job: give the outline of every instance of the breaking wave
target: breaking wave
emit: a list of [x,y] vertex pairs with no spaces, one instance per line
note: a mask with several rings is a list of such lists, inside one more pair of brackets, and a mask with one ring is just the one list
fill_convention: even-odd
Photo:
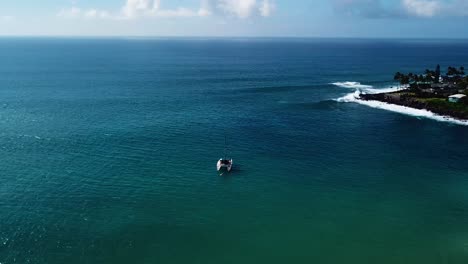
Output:
[[339,82],[331,83],[334,85],[340,87],[346,88],[361,89],[368,89],[373,87],[370,85],[364,85],[359,82],[352,82],[348,81],[346,82]]
[[[378,89],[368,85],[368,86],[363,88],[362,86],[367,86],[359,83],[355,83],[362,87],[356,89],[355,91],[337,99],[334,101],[346,103],[350,102],[368,106],[374,108],[386,110],[399,113],[417,117],[422,117],[442,122],[448,122],[459,125],[464,125],[468,126],[468,121],[461,120],[454,118],[446,116],[439,115],[429,111],[425,110],[418,109],[377,101],[369,101],[360,99],[360,94],[371,94],[389,92],[397,91],[403,88],[394,87]],[[333,84],[337,86],[345,87],[337,84]],[[347,83],[354,83],[352,82],[344,82]],[[350,88],[349,86],[344,88]]]
[[404,89],[405,87],[401,87],[394,86],[383,88],[374,88],[374,86],[361,84],[360,82],[351,82],[349,81],[345,82],[336,82],[331,84],[340,87],[354,89],[359,92],[362,93],[366,94],[385,93],[392,92]]

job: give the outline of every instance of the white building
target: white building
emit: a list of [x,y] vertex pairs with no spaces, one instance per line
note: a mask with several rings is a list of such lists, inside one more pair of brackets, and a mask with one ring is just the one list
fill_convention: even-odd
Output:
[[448,101],[449,99],[449,102],[455,103],[459,102],[459,100],[467,96],[463,94],[456,94],[454,95],[449,96]]

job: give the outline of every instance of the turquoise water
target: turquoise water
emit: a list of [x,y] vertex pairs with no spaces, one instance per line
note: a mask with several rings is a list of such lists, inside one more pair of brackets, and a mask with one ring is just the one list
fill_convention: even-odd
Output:
[[[391,86],[394,71],[416,71],[435,66],[461,65],[468,61],[468,43],[463,41],[264,39],[26,39],[2,38],[0,42],[0,166],[0,260],[1,264],[20,263],[376,263],[468,263],[468,127],[409,116],[335,100],[353,91],[330,83],[349,81],[370,85],[377,89]],[[234,172],[220,177],[216,171],[216,162],[223,153],[225,133],[235,162]]]

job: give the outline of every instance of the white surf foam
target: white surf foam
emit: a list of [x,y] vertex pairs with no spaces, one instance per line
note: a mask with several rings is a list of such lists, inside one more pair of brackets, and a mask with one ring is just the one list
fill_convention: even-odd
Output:
[[363,91],[357,90],[340,98],[336,99],[337,102],[350,102],[368,106],[374,108],[386,110],[399,113],[417,117],[421,117],[430,119],[442,122],[448,122],[459,125],[463,125],[468,126],[468,121],[461,120],[454,118],[446,116],[439,115],[427,110],[418,109],[377,101],[371,101],[363,100],[359,97],[363,93],[377,93],[398,91],[403,88],[394,87],[396,88],[392,88],[376,89],[372,88],[368,88]]
[[358,90],[363,93],[368,94],[384,93],[393,92],[405,89],[405,88],[408,88],[403,86],[402,87],[396,86],[387,87],[383,88],[375,88],[371,85],[366,85],[359,83],[361,82],[355,82],[347,81],[345,82],[338,82],[332,83],[333,85],[344,88],[349,88],[353,89]]
[[355,93],[351,93],[344,96],[340,98],[336,99],[334,99],[338,102],[357,102],[355,101],[359,100],[361,92],[357,91],[353,92]]
[[389,87],[387,88],[372,88],[364,89],[363,92],[369,94],[383,93],[387,93],[399,91],[404,89],[406,88],[396,87]]
[[332,83],[333,85],[345,88],[360,89],[372,88],[372,86],[368,85],[364,85],[359,82],[355,82],[348,81],[344,82],[338,82]]

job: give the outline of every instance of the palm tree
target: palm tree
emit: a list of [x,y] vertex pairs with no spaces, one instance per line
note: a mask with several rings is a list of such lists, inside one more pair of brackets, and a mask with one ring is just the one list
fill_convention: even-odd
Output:
[[447,70],[447,75],[451,76],[456,75],[458,75],[458,70],[454,67],[449,66]]
[[414,74],[410,72],[408,75],[408,76],[410,80],[414,80]]
[[403,75],[399,72],[397,72],[396,74],[395,72],[394,79],[396,81],[400,81]]
[[441,73],[440,69],[440,65],[438,64],[436,67],[435,73],[435,77],[438,79],[439,78]]
[[408,75],[402,75],[401,79],[400,81],[401,85],[406,85],[410,83],[410,79]]

